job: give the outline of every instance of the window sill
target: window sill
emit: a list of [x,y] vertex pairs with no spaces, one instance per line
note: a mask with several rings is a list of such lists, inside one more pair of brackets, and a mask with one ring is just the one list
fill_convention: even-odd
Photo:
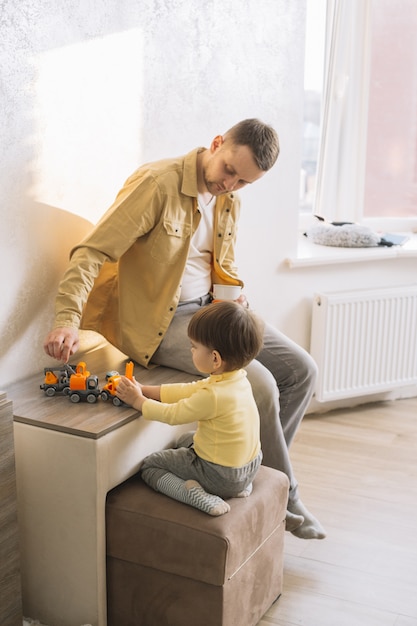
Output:
[[286,265],[291,269],[341,263],[350,263],[412,257],[417,258],[417,234],[401,233],[402,234],[408,234],[410,238],[406,243],[400,246],[367,248],[343,248],[319,245],[308,240],[304,235],[300,234],[298,244],[296,255],[285,259]]

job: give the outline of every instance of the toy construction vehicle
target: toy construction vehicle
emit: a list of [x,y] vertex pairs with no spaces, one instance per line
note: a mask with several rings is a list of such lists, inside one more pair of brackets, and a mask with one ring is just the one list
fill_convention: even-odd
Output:
[[64,395],[68,395],[70,387],[70,378],[72,374],[75,374],[76,369],[76,365],[68,365],[66,364],[62,366],[54,368],[44,368],[44,374],[45,376],[43,384],[40,385],[40,389],[42,389],[47,396],[51,397],[58,393],[63,393]]
[[[117,397],[116,393],[117,387],[121,379],[121,375],[116,371],[111,371],[106,374],[106,383],[103,388],[101,392],[101,400],[106,401],[112,399],[113,404],[116,406],[120,406],[125,403]],[[126,365],[125,370],[125,375],[128,379],[133,380],[133,375],[134,365],[133,361],[129,361]]]
[[91,375],[86,366],[86,362],[79,362],[76,367],[75,372],[70,377],[68,394],[72,402],[76,403],[82,400],[86,401],[90,403],[95,403],[100,395],[100,390],[98,382],[98,377],[95,375]]

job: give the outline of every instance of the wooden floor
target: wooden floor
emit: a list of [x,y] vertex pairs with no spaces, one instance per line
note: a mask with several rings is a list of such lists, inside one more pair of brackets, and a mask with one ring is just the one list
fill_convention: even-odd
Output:
[[257,626],[417,626],[417,398],[376,404],[305,418],[292,448],[292,457],[304,503],[320,519],[328,534],[327,539],[304,541],[286,533],[283,594]]

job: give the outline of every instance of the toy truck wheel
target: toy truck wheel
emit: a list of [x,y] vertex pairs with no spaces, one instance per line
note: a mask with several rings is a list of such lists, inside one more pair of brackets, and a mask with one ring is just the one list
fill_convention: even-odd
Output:
[[69,395],[69,391],[70,391],[69,387],[65,387],[63,390],[63,394],[65,395]]
[[109,399],[109,396],[107,392],[106,391],[102,391],[100,396],[102,401],[106,401],[105,402]]
[[97,400],[97,396],[93,394],[88,394],[86,398],[87,402],[90,403],[95,403]]
[[116,406],[121,406],[122,402],[118,397],[114,397],[113,400],[113,404]]
[[45,395],[48,395],[46,396],[51,397],[55,395],[56,391],[57,390],[53,387],[48,387],[45,391]]
[[79,394],[75,393],[74,393],[70,395],[70,398],[71,402],[76,403],[80,402],[80,398]]

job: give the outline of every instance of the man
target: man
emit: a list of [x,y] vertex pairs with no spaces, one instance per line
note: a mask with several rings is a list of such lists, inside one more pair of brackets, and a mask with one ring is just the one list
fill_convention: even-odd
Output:
[[[216,283],[243,285],[235,267],[234,250],[240,203],[235,191],[258,180],[274,165],[279,153],[279,143],[275,130],[256,119],[247,119],[237,124],[224,134],[216,136],[208,149],[198,148],[183,157],[159,161],[142,166],[128,179],[113,204],[89,235],[72,251],[70,264],[60,285],[56,301],[55,327],[46,338],[44,346],[48,355],[66,362],[79,347],[78,328],[92,329],[100,333],[124,353],[143,365],[158,364],[197,374],[192,362],[187,335],[188,323],[195,311],[210,302],[212,285]],[[299,498],[288,450],[313,393],[317,366],[306,352],[272,327],[266,325],[263,349],[247,370],[261,418],[261,435],[264,464],[285,472],[291,481],[287,515],[287,529],[300,538],[325,538],[325,532],[316,518],[308,511]],[[242,306],[249,306],[242,294],[239,299]]]

